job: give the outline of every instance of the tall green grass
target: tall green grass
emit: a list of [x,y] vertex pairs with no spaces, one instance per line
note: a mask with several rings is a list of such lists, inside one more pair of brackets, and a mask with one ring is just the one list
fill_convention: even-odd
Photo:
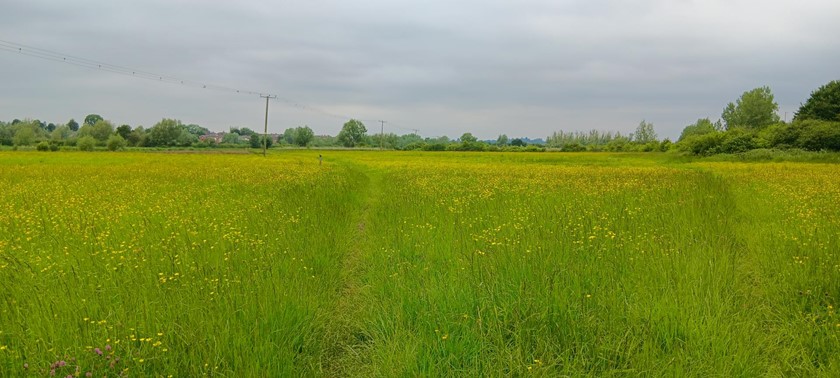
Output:
[[653,154],[514,154],[285,151],[271,156],[5,152],[0,155],[0,290],[0,376],[84,375],[88,370],[96,376],[357,376],[680,375],[703,376],[762,375],[837,376],[840,322],[834,313],[840,293],[840,224],[838,166],[826,164],[697,162]]

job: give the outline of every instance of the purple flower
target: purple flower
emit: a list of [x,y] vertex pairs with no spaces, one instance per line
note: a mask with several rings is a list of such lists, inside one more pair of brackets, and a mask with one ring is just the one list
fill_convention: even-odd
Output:
[[103,353],[99,348],[95,348],[94,351],[97,354],[101,356]]
[[58,367],[64,367],[66,364],[67,363],[63,360],[62,360],[58,362]]
[[108,344],[106,344],[105,349],[106,351],[110,351],[112,349],[110,345]]

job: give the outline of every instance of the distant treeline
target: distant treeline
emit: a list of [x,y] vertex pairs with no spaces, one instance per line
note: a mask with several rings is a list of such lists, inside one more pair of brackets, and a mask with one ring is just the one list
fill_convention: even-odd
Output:
[[180,120],[164,119],[149,128],[122,125],[118,127],[98,114],[89,114],[81,124],[72,119],[65,124],[46,123],[39,120],[14,120],[10,122],[0,122],[0,145],[35,148],[43,151],[65,149],[93,150],[99,148],[118,150],[128,147],[215,148],[227,148],[300,147],[380,148],[402,150],[451,151],[543,151],[543,146],[531,145],[521,139],[509,139],[503,135],[495,142],[480,141],[470,133],[463,134],[460,138],[453,140],[446,136],[430,138],[424,138],[414,133],[402,135],[392,133],[368,134],[365,125],[360,121],[352,119],[345,123],[338,136],[316,135],[308,125],[287,129],[281,134],[269,134],[267,137],[247,127],[231,127],[228,132],[213,132],[196,124],[183,124]]
[[271,134],[266,137],[246,127],[231,127],[228,132],[215,133],[196,124],[184,124],[177,120],[164,119],[148,129],[141,126],[116,125],[97,114],[87,115],[81,125],[73,119],[64,124],[45,123],[39,120],[16,120],[0,123],[0,145],[19,147],[35,147],[39,150],[79,149],[88,150],[105,147],[110,150],[137,147],[253,148],[287,146],[310,147],[380,148],[402,150],[446,151],[544,151],[548,149],[572,152],[591,151],[617,151],[662,152],[674,150],[697,155],[711,155],[723,153],[739,153],[757,149],[798,149],[814,151],[840,151],[840,81],[833,81],[815,90],[795,114],[791,122],[782,122],[777,113],[779,108],[769,87],[761,87],[745,92],[734,102],[727,105],[716,122],[703,118],[684,128],[677,142],[659,139],[653,124],[643,120],[632,134],[605,131],[571,132],[558,131],[547,137],[545,145],[530,145],[522,139],[511,139],[503,133],[494,141],[480,141],[469,132],[454,140],[446,136],[425,139],[415,133],[399,135],[393,133],[369,134],[363,122],[353,119],[346,122],[337,136],[317,135],[307,126],[286,129],[283,134]]
[[740,153],[760,149],[777,149],[781,150],[798,149],[813,151],[840,151],[840,81],[833,81],[816,89],[795,114],[791,122],[783,122],[778,115],[779,108],[769,87],[761,87],[745,92],[734,102],[729,103],[724,109],[719,120],[713,122],[708,118],[703,118],[685,127],[676,143],[666,139],[659,141],[652,124],[642,121],[636,131],[628,135],[594,130],[587,132],[555,132],[546,139],[546,146],[564,151],[664,151],[673,150],[703,156],[725,153]]

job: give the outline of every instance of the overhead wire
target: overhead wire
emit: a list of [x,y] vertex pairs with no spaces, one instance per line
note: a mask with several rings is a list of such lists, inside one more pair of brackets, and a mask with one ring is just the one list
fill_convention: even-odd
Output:
[[[253,95],[272,95],[288,106],[315,113],[325,116],[338,119],[359,119],[359,117],[354,117],[325,110],[305,104],[265,91],[247,90],[197,81],[184,79],[123,66],[80,57],[18,43],[0,39],[0,51],[4,51],[41,59],[68,64],[85,68],[153,81],[230,93]],[[416,129],[397,127],[406,130],[419,131]],[[378,120],[362,120],[366,122],[378,122]]]

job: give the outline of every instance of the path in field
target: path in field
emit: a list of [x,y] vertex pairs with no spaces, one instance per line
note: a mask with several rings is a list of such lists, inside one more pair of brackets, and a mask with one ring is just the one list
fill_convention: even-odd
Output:
[[327,376],[347,376],[349,365],[357,361],[361,350],[370,338],[353,322],[359,318],[358,314],[362,308],[361,294],[364,289],[362,278],[364,270],[363,261],[372,237],[376,234],[370,227],[374,211],[379,205],[383,182],[382,174],[365,167],[354,165],[353,171],[367,180],[360,198],[360,211],[354,223],[354,233],[349,234],[346,245],[346,253],[342,262],[341,286],[335,306],[330,310],[325,343],[328,344],[323,365]]

